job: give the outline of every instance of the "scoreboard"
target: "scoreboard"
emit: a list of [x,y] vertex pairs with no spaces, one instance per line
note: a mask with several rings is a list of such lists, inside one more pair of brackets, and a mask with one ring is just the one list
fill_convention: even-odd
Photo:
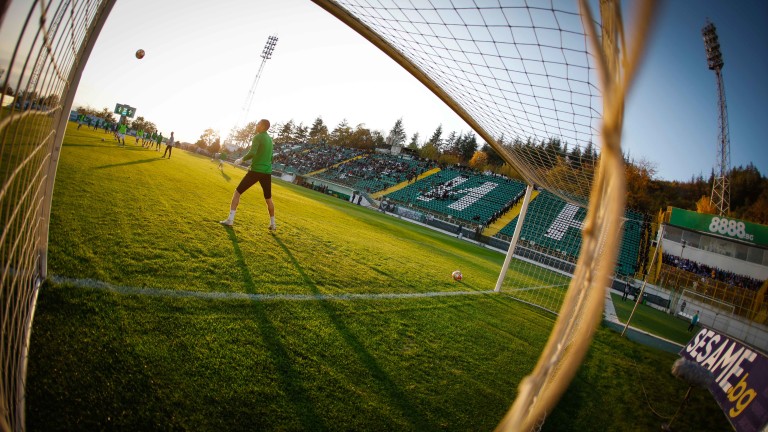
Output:
[[118,103],[115,108],[114,113],[130,118],[133,118],[136,110],[136,108],[130,106],[125,104],[122,104]]

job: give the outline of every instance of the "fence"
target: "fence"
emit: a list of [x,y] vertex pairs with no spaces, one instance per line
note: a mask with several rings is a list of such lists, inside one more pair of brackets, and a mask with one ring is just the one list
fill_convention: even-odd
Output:
[[658,277],[657,284],[673,291],[679,291],[688,290],[696,292],[705,296],[713,300],[733,305],[735,309],[734,314],[742,317],[751,319],[754,306],[757,299],[757,291],[731,285],[724,282],[715,280],[707,277],[703,277],[663,263]]

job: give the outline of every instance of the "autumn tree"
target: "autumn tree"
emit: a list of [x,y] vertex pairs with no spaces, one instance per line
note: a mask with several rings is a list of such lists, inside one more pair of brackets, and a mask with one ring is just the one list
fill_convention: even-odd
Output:
[[484,171],[488,163],[488,157],[486,152],[480,151],[476,151],[472,157],[469,162],[470,167],[479,171]]
[[346,119],[343,119],[333,130],[330,135],[329,143],[333,145],[342,146],[347,145],[348,141],[349,142],[353,132]]
[[232,143],[241,148],[248,147],[251,143],[253,137],[256,133],[257,121],[252,121],[247,124],[241,128],[234,128],[233,133],[230,134],[230,139]]
[[144,117],[142,116],[138,116],[132,123],[132,128],[136,129],[137,131],[140,130],[152,130],[148,128],[150,122],[146,121]]
[[696,203],[696,212],[706,214],[717,214],[718,210],[717,208],[708,196],[702,195],[700,199]]
[[375,148],[375,143],[372,134],[370,130],[366,128],[364,124],[358,124],[350,136],[347,144],[351,147],[362,149],[371,149]]
[[374,148],[378,148],[385,147],[386,145],[386,140],[382,132],[383,131],[375,130],[371,132],[371,134],[374,144]]
[[[112,112],[108,107],[104,107],[98,115],[101,119],[105,120],[106,122],[115,123],[114,116]],[[155,131],[157,127],[151,122],[147,121],[148,124],[145,130],[150,131],[148,130]]]
[[652,201],[651,196],[656,189],[653,185],[653,178],[657,172],[655,164],[645,159],[630,162],[625,165],[625,171],[627,186],[626,197],[627,195],[627,206],[645,213],[649,214],[655,211]]
[[419,156],[426,159],[437,161],[440,155],[440,151],[436,144],[431,142],[427,142],[424,146],[419,149]]
[[762,224],[768,224],[768,181],[764,180],[760,195],[756,199],[741,217],[749,221]]
[[221,146],[220,137],[217,137],[215,141],[208,147],[208,150],[213,153],[217,153],[221,150]]
[[211,128],[207,128],[201,135],[196,145],[206,150],[217,141],[219,141],[220,137],[218,132]]

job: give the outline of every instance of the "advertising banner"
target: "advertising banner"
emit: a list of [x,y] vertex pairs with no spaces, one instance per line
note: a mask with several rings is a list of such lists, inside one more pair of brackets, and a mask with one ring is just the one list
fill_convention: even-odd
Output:
[[669,224],[694,231],[725,237],[762,246],[768,246],[768,226],[758,224],[732,218],[700,213],[684,210],[672,207]]
[[752,432],[761,431],[768,423],[768,358],[762,354],[741,343],[711,329],[702,328],[680,352],[681,356],[697,363],[711,372],[714,379],[708,388],[733,426],[739,432]]

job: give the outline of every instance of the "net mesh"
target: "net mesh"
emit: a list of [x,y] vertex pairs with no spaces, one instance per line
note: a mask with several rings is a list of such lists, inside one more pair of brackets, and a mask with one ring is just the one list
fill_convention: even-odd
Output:
[[468,1],[341,1],[315,3],[341,9],[372,31],[444,93],[469,119],[470,125],[477,124],[494,141],[498,141],[530,182],[553,192],[570,201],[582,201],[588,196],[599,147],[597,136],[602,107],[593,58],[590,53],[578,4],[546,1],[520,2],[509,6],[496,2]]
[[[510,250],[519,257],[505,262],[504,284],[511,295],[547,310],[557,310],[559,316],[534,371],[521,383],[516,401],[499,425],[498,430],[537,430],[568,384],[582,360],[602,312],[605,290],[614,271],[621,238],[637,237],[624,210],[624,168],[620,144],[625,93],[638,62],[654,3],[646,2],[638,15],[637,36],[626,50],[621,12],[616,2],[601,1],[598,21],[586,1],[570,3],[548,1],[466,1],[364,0],[315,2],[373,43],[428,87],[470,125],[487,143],[531,185],[536,185],[542,192],[529,203],[533,208],[527,221],[520,214],[500,236],[519,230],[520,238],[512,238]],[[627,265],[623,271],[630,272],[637,265]],[[519,220],[522,228],[514,231]]]
[[0,224],[2,231],[0,242],[0,261],[2,268],[0,279],[0,306],[2,310],[2,332],[0,344],[0,430],[24,430],[24,387],[29,337],[38,288],[46,275],[46,261],[48,222],[55,172],[64,128],[87,50],[113,1],[81,0],[73,1],[4,2],[0,8],[0,119]]

